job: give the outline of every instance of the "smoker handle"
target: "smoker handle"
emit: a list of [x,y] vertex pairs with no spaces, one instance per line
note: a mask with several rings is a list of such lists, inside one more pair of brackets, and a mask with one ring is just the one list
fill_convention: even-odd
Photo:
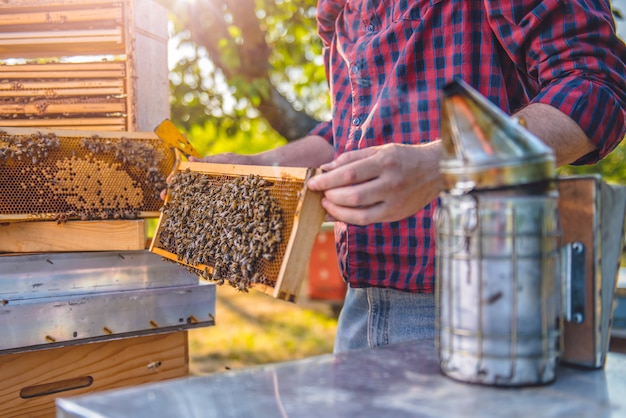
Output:
[[585,318],[586,282],[586,250],[584,244],[580,242],[575,242],[567,244],[561,248],[561,269],[562,299],[563,317],[565,321],[573,323],[580,324],[584,322]]

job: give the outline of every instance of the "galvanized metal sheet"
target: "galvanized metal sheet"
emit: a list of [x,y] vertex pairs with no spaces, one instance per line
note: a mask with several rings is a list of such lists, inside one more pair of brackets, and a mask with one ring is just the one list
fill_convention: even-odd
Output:
[[0,299],[3,303],[32,298],[71,296],[94,293],[193,285],[199,284],[198,276],[190,273],[182,267],[148,251],[100,252],[50,253],[43,254],[7,256],[0,257]]
[[96,340],[121,338],[126,336],[155,333],[214,325],[215,311],[215,284],[206,283],[172,288],[162,288],[115,292],[104,292],[83,295],[16,300],[0,306],[0,327],[2,334],[0,341],[0,353],[52,347],[61,345],[78,344]]

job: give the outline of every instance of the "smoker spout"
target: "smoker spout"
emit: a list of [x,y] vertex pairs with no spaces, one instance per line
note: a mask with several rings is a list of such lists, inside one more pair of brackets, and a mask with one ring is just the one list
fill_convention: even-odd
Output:
[[556,176],[553,150],[522,126],[517,120],[508,116],[494,104],[460,79],[445,85],[441,93],[441,135],[444,148],[440,169],[444,178],[444,187],[448,190],[466,192],[477,189],[489,189],[510,186],[531,184],[552,179]]

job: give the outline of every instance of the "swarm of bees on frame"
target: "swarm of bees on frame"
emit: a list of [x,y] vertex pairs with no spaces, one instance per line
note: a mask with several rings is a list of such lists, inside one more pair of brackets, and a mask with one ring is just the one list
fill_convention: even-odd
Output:
[[[271,182],[255,175],[221,178],[217,180],[201,173],[186,170],[175,174],[169,188],[169,199],[162,209],[163,215],[159,229],[160,247],[176,255],[178,260],[186,264],[189,271],[221,285],[226,281],[233,287],[241,291],[247,291],[252,284],[274,285],[273,281],[261,273],[260,264],[273,260],[283,239],[283,214],[279,203],[270,193]],[[208,266],[200,270],[199,265]]]
[[[158,202],[158,193],[167,187],[166,178],[157,167],[164,156],[150,144],[126,138],[115,140],[94,136],[80,139],[77,147],[72,149],[72,155],[63,152],[60,139],[53,133],[44,134],[40,132],[27,135],[10,135],[0,130],[0,167],[7,167],[7,173],[15,172],[4,186],[21,194],[22,202],[13,201],[12,206],[25,206],[34,215],[52,212],[57,223],[63,223],[71,219],[90,220],[123,219],[137,219],[138,213],[137,208],[144,206],[145,193],[152,194],[152,199]],[[18,209],[12,207],[2,210],[8,213],[20,213]],[[112,162],[107,162],[98,156],[108,156]],[[116,188],[115,184],[128,185]],[[128,169],[133,169],[132,178]],[[49,208],[41,211],[37,208]]]
[[96,136],[82,140],[81,145],[94,154],[107,153],[112,153],[115,160],[125,164],[133,165],[146,172],[146,183],[152,187],[154,191],[158,194],[167,187],[166,178],[157,167],[159,163],[160,159],[152,146],[123,137],[118,141],[102,140]]
[[53,134],[43,135],[45,134],[38,133],[25,137],[8,137],[3,141],[7,144],[4,146],[0,146],[0,164],[6,164],[7,160],[18,160],[16,161],[28,160],[35,164],[42,159],[48,157],[49,149],[57,148],[60,144],[59,138]]

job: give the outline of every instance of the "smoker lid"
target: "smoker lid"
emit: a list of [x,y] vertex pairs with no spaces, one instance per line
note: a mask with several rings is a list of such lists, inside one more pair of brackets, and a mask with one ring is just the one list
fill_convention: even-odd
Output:
[[556,174],[555,158],[552,149],[528,131],[515,119],[510,117],[479,93],[461,80],[456,80],[443,87],[441,97],[441,135],[444,148],[440,169],[443,176],[445,189],[466,192],[477,189],[486,189],[535,183],[555,178]]

